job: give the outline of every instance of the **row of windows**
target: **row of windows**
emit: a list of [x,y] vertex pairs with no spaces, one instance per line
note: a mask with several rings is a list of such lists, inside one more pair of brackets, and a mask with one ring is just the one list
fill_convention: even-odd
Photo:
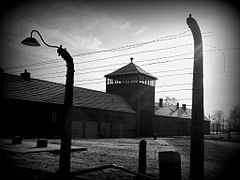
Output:
[[[88,113],[87,116],[87,120],[90,121],[94,121],[92,122],[98,121],[96,120],[100,117],[96,117],[98,116],[94,113]],[[52,123],[52,124],[56,124],[57,122],[58,117],[58,113],[55,111],[53,111],[52,114],[52,119],[51,117]],[[118,115],[113,117],[114,119],[114,121],[122,121],[123,117],[122,119],[122,115]],[[104,120],[105,121],[110,121],[108,122],[112,121],[109,116],[110,115],[105,115],[102,117]]]
[[119,123],[122,119],[122,116],[121,115],[117,115],[113,117],[112,118],[111,117],[110,118],[108,114],[104,115],[101,117],[98,116],[94,113],[88,113],[88,118],[87,120],[89,121],[96,122],[99,118],[104,121],[106,122],[110,122],[113,120],[111,119],[113,118],[115,122],[119,121]]
[[121,77],[107,78],[106,80],[107,85],[118,84],[123,84],[136,83],[145,84],[151,86],[155,86],[155,80],[153,80],[145,76],[139,75],[137,76],[125,76]]
[[157,121],[157,127],[160,128],[169,128],[167,129],[172,128],[179,128],[177,129],[181,128],[185,128],[190,125],[191,124],[189,124],[186,122],[181,122],[183,121],[178,122],[169,120],[160,120],[162,121]]

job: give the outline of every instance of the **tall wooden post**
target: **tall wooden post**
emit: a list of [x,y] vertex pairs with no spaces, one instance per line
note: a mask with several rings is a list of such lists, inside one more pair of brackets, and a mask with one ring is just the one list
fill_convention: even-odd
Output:
[[66,81],[65,91],[64,108],[64,112],[63,131],[61,141],[60,155],[59,166],[59,171],[58,171],[60,178],[64,179],[68,177],[70,173],[70,169],[71,149],[71,142],[72,122],[72,113],[73,97],[73,93],[74,73],[74,66],[73,59],[67,51],[60,46],[57,51],[60,56],[66,61],[67,70]]
[[192,104],[192,109],[191,132],[191,140],[190,161],[190,179],[193,180],[203,180],[204,178],[204,119],[203,96],[203,56],[202,41],[202,37],[200,29],[195,19],[191,17],[191,13],[187,19],[187,24],[191,30],[193,35],[194,43],[194,58],[193,77],[193,81]]

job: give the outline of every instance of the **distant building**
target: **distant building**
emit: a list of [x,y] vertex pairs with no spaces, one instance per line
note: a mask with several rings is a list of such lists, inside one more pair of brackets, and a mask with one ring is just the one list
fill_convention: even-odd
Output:
[[[159,135],[160,136],[169,136],[186,135],[190,135],[191,131],[191,109],[186,108],[186,104],[182,104],[181,108],[178,103],[175,105],[167,105],[163,103],[163,99],[159,99],[159,103],[155,103],[155,113],[154,120],[155,124],[154,125],[155,129],[155,133]],[[205,115],[204,118],[204,134],[210,134],[210,121]]]
[[[182,108],[177,110],[172,107],[161,107],[161,104],[154,103],[155,95],[155,82],[157,78],[148,73],[138,66],[131,62],[125,66],[105,76],[106,78],[106,92],[107,93],[74,86],[72,118],[72,134],[73,138],[95,138],[128,137],[151,136],[156,133],[161,136],[176,135],[190,135],[191,111],[188,109],[183,110]],[[9,137],[13,135],[21,135],[25,137],[59,137],[62,130],[63,107],[64,99],[65,85],[31,78],[29,72],[26,71],[19,76],[5,73],[1,73],[1,116],[0,137]],[[205,122],[205,133],[209,134],[210,123],[206,117]]]

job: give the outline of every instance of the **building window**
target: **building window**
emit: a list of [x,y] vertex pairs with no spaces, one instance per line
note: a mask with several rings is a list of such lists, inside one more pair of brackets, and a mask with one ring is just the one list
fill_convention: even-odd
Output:
[[118,120],[122,120],[122,116],[120,115],[118,115],[117,118]]
[[90,122],[95,121],[96,121],[96,115],[93,113],[89,113],[88,117],[88,121],[92,121]]
[[108,114],[107,113],[104,117],[104,122],[111,122],[111,120]]
[[58,112],[54,111],[52,113],[52,124],[56,124],[57,122],[57,113]]

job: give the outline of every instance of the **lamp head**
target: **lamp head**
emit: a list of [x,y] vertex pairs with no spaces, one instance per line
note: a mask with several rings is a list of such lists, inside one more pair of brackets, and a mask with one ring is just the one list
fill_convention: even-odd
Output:
[[29,46],[40,46],[40,44],[35,38],[31,37],[27,37],[27,38],[20,42],[23,44]]

